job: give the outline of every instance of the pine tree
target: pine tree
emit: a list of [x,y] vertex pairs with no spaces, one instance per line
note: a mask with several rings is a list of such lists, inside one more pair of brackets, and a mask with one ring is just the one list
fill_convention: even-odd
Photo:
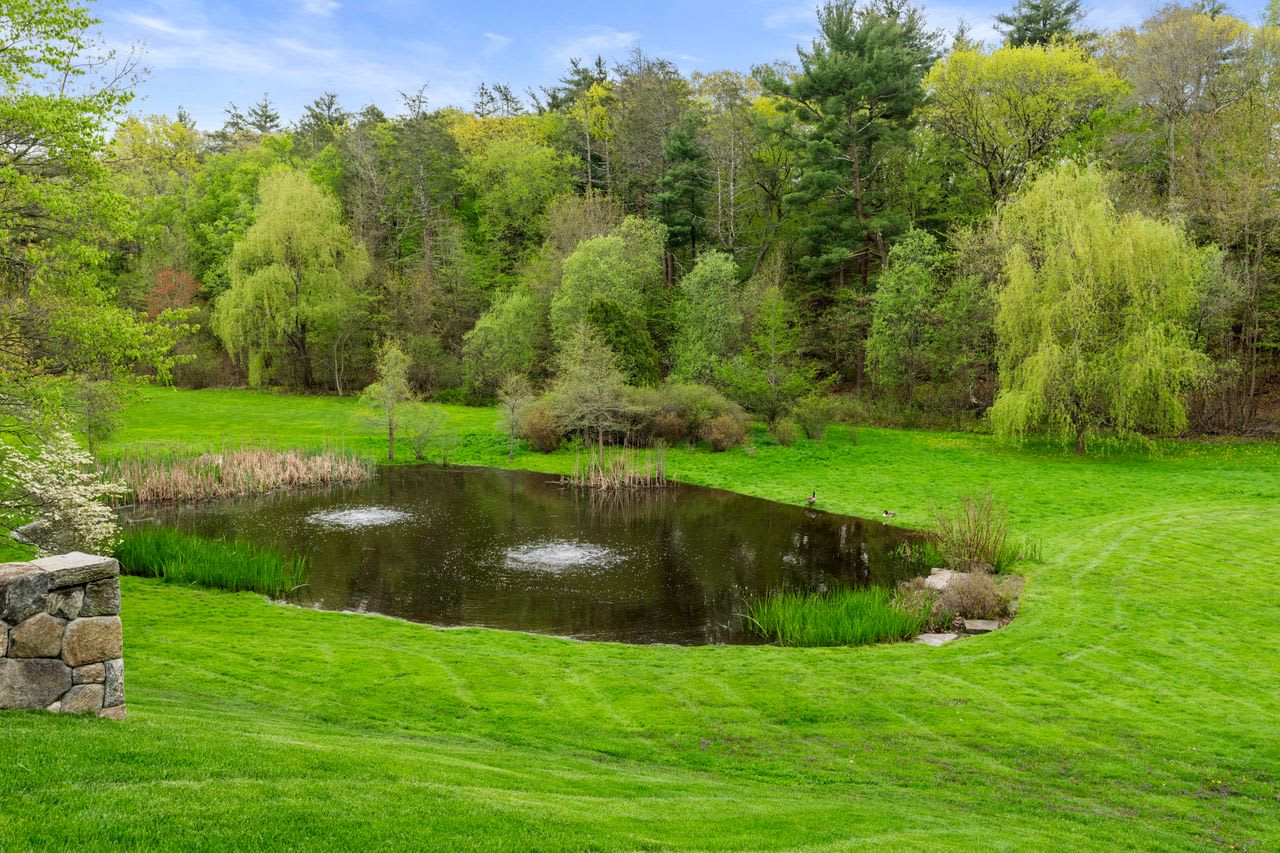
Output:
[[706,217],[705,196],[709,183],[709,157],[698,136],[701,122],[696,113],[690,113],[675,126],[668,135],[664,145],[664,156],[670,165],[658,183],[659,192],[652,198],[660,220],[667,225],[670,244],[677,246],[688,245],[692,256],[696,259],[698,236]]
[[[905,228],[905,219],[889,208],[881,167],[885,153],[906,137],[925,95],[920,83],[933,60],[936,35],[926,30],[922,11],[897,0],[882,0],[863,6],[843,0],[829,3],[819,11],[820,34],[809,51],[800,49],[801,73],[790,80],[775,73],[764,80],[766,90],[781,100],[780,107],[789,120],[776,128],[780,144],[793,152],[799,175],[785,202],[810,214],[803,221],[799,263],[815,282],[845,284],[848,273],[856,272],[864,285],[868,283],[872,257],[885,258],[888,238]],[[824,288],[813,301],[824,304],[831,295]]]
[[252,129],[260,134],[273,134],[281,131],[280,115],[271,103],[269,95],[264,93],[263,97],[251,107],[245,117],[248,128]]
[[1076,29],[1087,15],[1079,0],[1019,0],[1012,10],[995,16],[996,28],[1005,38],[1007,44],[1014,47],[1049,44],[1055,40],[1064,40],[1074,38],[1087,38],[1090,34]]

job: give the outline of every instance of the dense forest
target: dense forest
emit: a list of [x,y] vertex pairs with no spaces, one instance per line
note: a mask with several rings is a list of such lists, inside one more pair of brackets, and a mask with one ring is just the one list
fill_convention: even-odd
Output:
[[828,3],[817,11],[813,43],[753,68],[690,74],[638,50],[620,58],[583,57],[538,91],[519,92],[500,81],[480,86],[470,110],[432,105],[429,84],[394,103],[347,108],[339,93],[323,92],[289,125],[266,94],[248,109],[229,103],[222,127],[199,128],[189,116],[130,115],[133,66],[111,53],[86,61],[89,12],[46,0],[9,12],[0,71],[8,88],[0,149],[6,400],[15,413],[51,396],[43,379],[79,378],[79,390],[58,392],[87,418],[109,417],[101,381],[142,373],[187,387],[246,385],[352,395],[374,381],[392,349],[413,395],[453,403],[550,399],[529,417],[554,432],[616,432],[641,409],[649,432],[717,439],[706,423],[732,406],[775,424],[837,403],[867,418],[906,423],[989,425],[1002,435],[1049,434],[1081,449],[1097,436],[1265,431],[1275,414],[1280,333],[1280,4],[1255,26],[1212,1],[1163,7],[1134,29],[1086,32],[1079,0],[1023,0],[996,20],[1005,42],[996,48],[927,27],[922,10],[901,0]]

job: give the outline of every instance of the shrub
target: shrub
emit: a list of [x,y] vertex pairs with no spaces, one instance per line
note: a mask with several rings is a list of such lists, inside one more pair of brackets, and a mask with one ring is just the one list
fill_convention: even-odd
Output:
[[890,592],[881,586],[859,589],[842,588],[826,593],[777,592],[749,603],[745,615],[746,626],[754,633],[784,646],[827,646],[856,645],[895,640],[904,640],[919,634],[927,626],[929,611],[925,606],[906,607],[891,597]]
[[936,610],[957,614],[966,619],[998,619],[1007,615],[1009,602],[1007,596],[987,571],[974,571],[954,577],[935,605]]
[[543,402],[538,402],[526,409],[520,423],[522,437],[526,439],[535,452],[550,453],[558,450],[562,443],[563,436],[557,424],[555,416],[549,407]]
[[963,571],[987,568],[1000,568],[1011,559],[1006,547],[1008,535],[1008,524],[1006,512],[995,503],[989,492],[981,499],[970,497],[964,499],[954,513],[935,511],[935,528],[931,537],[942,558],[949,567]]
[[674,445],[688,438],[688,425],[682,416],[673,411],[661,411],[652,419],[652,436],[670,445]]
[[792,412],[793,417],[807,437],[812,440],[821,441],[825,439],[826,430],[834,415],[834,408],[831,402],[823,397],[814,395],[805,398],[797,403]]
[[779,419],[769,426],[769,430],[770,434],[777,443],[782,446],[790,446],[794,444],[798,437],[798,430],[794,422],[788,419]]
[[726,413],[713,417],[705,423],[702,429],[702,437],[711,447],[715,452],[721,452],[743,443],[747,436],[747,428],[742,419],[731,414]]
[[425,460],[429,454],[429,449],[446,424],[446,419],[442,411],[438,408],[418,403],[410,406],[403,415],[403,430],[413,451],[415,459],[419,461]]

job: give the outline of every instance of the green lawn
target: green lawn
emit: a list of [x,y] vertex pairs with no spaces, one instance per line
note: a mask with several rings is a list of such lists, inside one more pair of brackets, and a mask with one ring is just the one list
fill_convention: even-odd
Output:
[[[207,592],[128,577],[123,593],[130,721],[121,724],[32,713],[0,717],[0,850],[57,847],[569,849],[958,849],[1277,848],[1280,834],[1280,446],[1169,444],[1155,457],[1124,455],[1079,459],[1052,449],[1004,449],[981,435],[865,429],[783,449],[759,441],[756,454],[671,451],[668,467],[682,479],[797,503],[815,487],[824,508],[863,515],[893,508],[903,524],[925,525],[932,507],[989,487],[1008,507],[1017,533],[1041,541],[1045,562],[1022,567],[1028,579],[1018,619],[1004,630],[937,649],[908,644],[842,649],[628,647],[482,630],[441,630],[384,619],[287,608],[252,595]],[[160,391],[140,399],[112,452],[266,444],[382,446],[350,401],[219,391]],[[460,463],[506,464],[491,410],[450,409]],[[516,466],[564,470],[573,457],[520,454]]]

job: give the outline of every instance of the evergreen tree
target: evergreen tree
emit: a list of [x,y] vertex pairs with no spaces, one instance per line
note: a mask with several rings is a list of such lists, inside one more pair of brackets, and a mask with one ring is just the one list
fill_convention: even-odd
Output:
[[[815,282],[843,283],[852,271],[867,285],[872,258],[885,258],[888,238],[905,228],[904,216],[890,208],[880,166],[887,150],[904,139],[925,96],[921,82],[933,58],[936,35],[926,30],[922,12],[898,0],[880,0],[863,6],[840,0],[819,9],[820,34],[809,50],[799,49],[801,71],[791,80],[773,72],[765,78],[766,91],[781,99],[780,107],[789,119],[779,127],[781,144],[793,153],[798,174],[793,191],[784,198],[790,207],[805,210],[799,263]],[[828,303],[830,292],[819,287],[816,302]]]
[[1056,40],[1087,39],[1093,34],[1077,30],[1087,13],[1079,0],[1019,0],[1010,11],[995,15],[996,28],[1004,37],[1007,45],[1014,47],[1030,45],[1047,45]]
[[659,192],[652,198],[660,220],[667,226],[669,243],[676,246],[689,245],[691,256],[696,259],[699,234],[706,219],[705,196],[709,181],[709,158],[699,138],[699,132],[702,123],[697,113],[691,112],[672,128],[664,144],[664,155],[668,163],[668,168],[658,183]]
[[244,117],[245,122],[248,128],[260,134],[273,134],[281,131],[280,115],[271,102],[268,94],[264,93],[261,99],[252,106]]

